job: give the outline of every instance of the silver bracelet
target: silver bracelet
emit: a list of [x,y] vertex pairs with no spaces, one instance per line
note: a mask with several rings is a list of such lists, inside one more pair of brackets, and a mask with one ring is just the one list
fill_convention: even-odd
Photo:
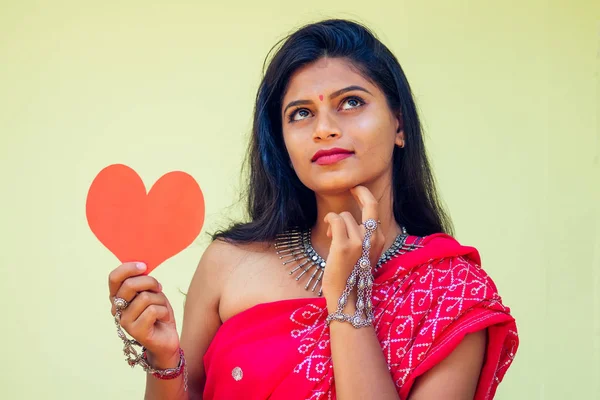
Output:
[[[328,315],[326,322],[329,325],[332,321],[349,322],[356,328],[371,326],[374,320],[373,308],[371,299],[372,295],[373,277],[369,255],[371,246],[371,238],[378,226],[378,222],[373,219],[369,219],[363,223],[366,229],[365,235],[362,245],[362,255],[355,265],[351,274],[348,279],[344,290],[338,301],[338,306],[336,311]],[[356,285],[358,294],[354,316],[343,312],[348,300],[350,293]]]
[[[117,334],[122,340],[124,344],[123,352],[126,357],[125,359],[132,368],[136,365],[140,365],[145,372],[150,374],[156,378],[165,380],[174,379],[183,374],[184,391],[188,391],[188,380],[187,367],[184,354],[183,349],[179,349],[180,360],[177,367],[164,369],[155,369],[149,364],[146,353],[146,348],[141,345],[136,339],[128,339],[125,333],[121,328],[120,320],[123,310],[128,306],[128,302],[124,299],[116,297],[113,302],[115,306],[116,311],[114,319],[117,330]],[[139,353],[134,346],[142,347]]]

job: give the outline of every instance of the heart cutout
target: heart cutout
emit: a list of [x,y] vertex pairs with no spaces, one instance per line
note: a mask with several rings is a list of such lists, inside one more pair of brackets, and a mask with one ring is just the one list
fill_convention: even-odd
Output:
[[197,182],[189,174],[179,171],[170,172],[162,176],[147,193],[143,181],[135,171],[126,165],[114,164],[103,169],[93,181],[89,189],[86,204],[86,214],[88,223],[92,231],[102,244],[110,250],[122,263],[136,261],[146,262],[147,268],[145,274],[149,273],[163,262],[187,248],[198,236],[204,223],[205,211],[204,196]]

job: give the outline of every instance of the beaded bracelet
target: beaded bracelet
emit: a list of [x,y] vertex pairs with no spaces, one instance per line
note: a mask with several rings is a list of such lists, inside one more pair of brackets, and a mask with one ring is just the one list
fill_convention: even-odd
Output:
[[[132,368],[139,364],[145,372],[152,374],[155,378],[168,380],[178,378],[183,372],[184,378],[184,391],[188,391],[188,380],[187,369],[183,350],[180,346],[179,351],[180,359],[177,368],[169,368],[162,370],[158,370],[151,367],[147,357],[147,349],[134,339],[128,339],[120,324],[121,316],[124,309],[128,306],[128,302],[121,298],[116,297],[113,301],[116,311],[114,317],[115,324],[117,329],[117,334],[124,344],[123,352],[126,357],[125,359]],[[141,351],[136,350],[135,346],[141,347]]]
[[169,368],[161,370],[154,369],[150,365],[147,358],[147,350],[144,346],[142,349],[142,355],[140,364],[145,371],[149,373],[156,378],[166,380],[174,379],[180,376],[186,369],[186,364],[183,349],[179,348],[180,359],[177,367],[173,368]]

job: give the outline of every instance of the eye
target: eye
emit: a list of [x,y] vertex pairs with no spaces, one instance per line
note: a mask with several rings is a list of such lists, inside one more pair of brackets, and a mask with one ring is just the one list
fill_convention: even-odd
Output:
[[[297,109],[296,109],[289,114],[288,120],[289,122],[293,122],[301,120],[310,115],[310,113],[307,109],[301,108]],[[296,118],[296,116],[300,116],[302,118]]]
[[[341,110],[349,110],[363,106],[365,102],[361,97],[357,96],[352,96],[345,98],[342,102]],[[290,113],[288,117],[288,122],[293,123],[304,119],[310,116],[311,112],[305,108],[297,108]]]
[[[357,108],[365,104],[364,100],[357,96],[353,96],[346,98],[342,103],[342,109],[346,110],[349,109]],[[345,105],[349,105],[351,107],[345,107]]]

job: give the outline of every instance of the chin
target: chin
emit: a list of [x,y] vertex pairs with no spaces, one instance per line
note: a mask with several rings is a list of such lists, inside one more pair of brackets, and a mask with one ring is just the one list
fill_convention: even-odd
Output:
[[314,192],[318,194],[329,195],[338,195],[347,192],[352,188],[360,184],[365,181],[357,179],[348,179],[350,178],[342,179],[323,179],[321,180],[311,188]]

